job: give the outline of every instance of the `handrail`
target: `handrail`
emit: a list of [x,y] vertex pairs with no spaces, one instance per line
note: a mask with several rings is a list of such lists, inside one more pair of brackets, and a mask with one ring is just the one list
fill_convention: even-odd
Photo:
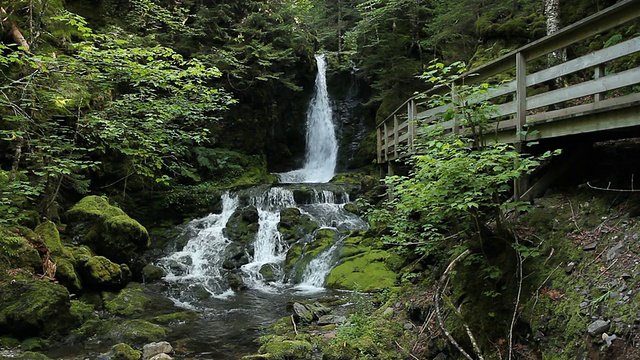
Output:
[[[533,109],[527,103],[526,91],[529,86],[536,85],[560,76],[595,67],[595,81],[588,83],[582,83],[580,87],[561,89],[536,96],[535,102],[547,104],[576,99],[570,96],[592,96],[594,101],[603,100],[601,93],[622,87],[612,83],[612,79],[604,80],[604,63],[635,52],[640,52],[640,37],[624,43],[598,51],[530,75],[526,75],[526,66],[529,61],[640,17],[640,0],[625,0],[562,29],[551,35],[544,37],[463,74],[454,81],[477,82],[516,68],[516,78],[509,86],[482,98],[489,99],[508,94],[514,94],[514,100],[510,103],[505,103],[499,106],[500,110],[499,116],[513,115],[507,126],[499,124],[495,126],[496,131],[501,131],[508,127],[515,127],[517,135],[525,128],[527,120],[527,111]],[[413,137],[417,131],[414,124],[409,123],[418,120],[425,120],[427,116],[434,116],[429,111],[417,112],[416,95],[406,100],[377,126],[378,136],[378,163],[382,163],[399,157],[399,146],[406,146],[411,150],[413,143]],[[640,74],[639,70],[627,72],[631,77],[622,76],[628,83],[636,84],[634,79]],[[437,86],[420,95],[422,96],[439,93],[449,88],[442,86]],[[455,123],[449,124],[454,132],[459,129]],[[525,140],[520,136],[516,136],[515,142]],[[388,131],[393,127],[393,133]]]

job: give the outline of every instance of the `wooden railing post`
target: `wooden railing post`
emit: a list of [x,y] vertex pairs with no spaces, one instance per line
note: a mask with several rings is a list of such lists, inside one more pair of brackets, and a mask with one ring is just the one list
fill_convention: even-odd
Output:
[[393,121],[394,119],[394,128],[393,132],[394,136],[394,160],[398,158],[398,154],[399,136],[399,128],[398,119],[397,115],[394,114]]
[[526,59],[525,54],[521,52],[517,52],[515,55],[516,71],[516,138],[516,148],[520,144],[525,141],[526,111],[527,104],[526,69]]
[[382,130],[379,126],[377,129],[377,150],[378,148],[377,155],[377,160],[378,164],[381,164],[382,162]]
[[387,162],[389,161],[388,155],[389,143],[389,138],[387,122],[385,121],[383,124],[384,147],[384,161]]
[[415,99],[412,99],[408,104],[408,125],[407,123],[409,133],[408,138],[408,151],[411,155],[415,152],[414,145],[415,127],[415,123],[417,119],[417,112]]
[[[458,100],[458,95],[456,89],[456,84],[454,80],[451,84],[451,103],[454,108],[456,107],[456,103]],[[458,116],[454,115],[453,119],[452,133],[457,135],[460,131],[460,126],[458,120]],[[455,114],[455,108],[454,110],[454,114]]]
[[[604,76],[605,76],[605,64],[599,64],[599,65],[595,67],[595,71],[594,76],[595,79],[598,79]],[[604,93],[599,93],[594,95],[594,102],[598,102],[604,100]]]

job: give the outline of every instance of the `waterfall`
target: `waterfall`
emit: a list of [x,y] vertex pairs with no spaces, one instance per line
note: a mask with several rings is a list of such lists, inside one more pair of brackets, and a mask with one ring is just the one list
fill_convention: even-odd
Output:
[[328,182],[333,178],[337,159],[338,146],[333,119],[333,114],[327,88],[326,73],[326,55],[316,55],[317,71],[315,82],[314,94],[307,113],[306,122],[306,145],[305,162],[301,169],[279,174],[280,183],[321,183]]

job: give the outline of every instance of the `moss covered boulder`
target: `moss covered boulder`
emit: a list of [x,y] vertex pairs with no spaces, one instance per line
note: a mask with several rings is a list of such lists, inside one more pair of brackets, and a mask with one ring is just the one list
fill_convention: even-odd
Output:
[[121,264],[119,265],[102,256],[93,256],[83,264],[82,276],[85,283],[89,286],[96,288],[106,288],[115,289],[124,287],[131,280],[131,273],[126,264]]
[[65,287],[46,280],[38,280],[22,275],[18,275],[0,283],[0,334],[11,334],[19,338],[35,336],[46,336],[54,333],[65,333],[71,328],[79,324],[79,320],[72,314],[70,295]]
[[335,244],[339,237],[337,230],[326,228],[317,231],[310,242],[304,244],[300,242],[295,244],[289,249],[285,262],[285,269],[293,274],[292,276],[295,282],[299,282],[303,274],[305,269],[311,261],[327,250],[333,245]]
[[396,284],[398,274],[393,270],[402,262],[398,256],[383,250],[370,250],[370,251],[352,256],[345,259],[329,273],[325,283],[325,287],[336,289],[356,290],[367,292],[376,291],[392,287]]
[[223,232],[226,237],[230,240],[245,243],[250,243],[254,238],[258,230],[258,211],[255,206],[250,206],[236,210],[229,219]]
[[137,318],[150,313],[161,311],[168,309],[173,309],[174,305],[172,301],[164,297],[146,290],[141,284],[134,283],[130,283],[127,287],[123,289],[115,296],[105,293],[104,300],[104,307],[111,314],[128,318]]
[[100,355],[97,359],[122,360],[139,360],[143,354],[139,351],[134,349],[127,344],[123,343],[119,343],[111,347],[110,351],[108,353]]
[[96,319],[85,322],[81,327],[73,331],[76,340],[81,342],[91,337],[105,343],[125,343],[135,345],[142,345],[147,343],[161,341],[165,339],[168,331],[162,326],[140,319],[122,320],[100,320]]
[[37,226],[34,231],[41,237],[42,241],[46,246],[52,255],[63,254],[63,246],[61,242],[60,235],[56,224],[51,221],[47,220]]
[[284,240],[285,240],[289,243],[293,243],[302,239],[308,234],[313,233],[319,226],[317,222],[313,221],[309,215],[303,214],[296,208],[286,208],[280,211],[280,221],[278,225],[278,230],[282,235]]
[[139,257],[139,252],[147,248],[151,242],[147,230],[138,222],[127,215],[123,210],[109,204],[106,198],[97,196],[86,196],[65,214],[73,240],[87,245],[97,254],[103,256],[117,263],[125,263],[131,266]]
[[292,340],[282,337],[275,337],[260,348],[258,352],[266,359],[275,360],[306,360],[312,358],[313,350],[312,344],[307,341],[299,340]]

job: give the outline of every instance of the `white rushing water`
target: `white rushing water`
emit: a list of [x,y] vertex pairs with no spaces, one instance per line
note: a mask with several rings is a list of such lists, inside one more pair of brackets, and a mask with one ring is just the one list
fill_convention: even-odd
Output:
[[326,55],[315,55],[318,71],[316,76],[314,94],[307,113],[306,124],[306,148],[304,167],[300,169],[278,174],[280,182],[285,183],[322,183],[330,181],[334,175],[337,158],[338,145],[335,128],[333,121],[333,114],[327,88],[326,73]]
[[[281,187],[275,187],[259,192],[254,192],[246,198],[244,206],[235,195],[224,194],[222,198],[222,210],[220,214],[211,214],[203,218],[191,221],[185,228],[185,235],[190,238],[184,248],[159,260],[158,265],[168,271],[165,280],[170,289],[170,296],[178,306],[193,307],[203,290],[215,298],[226,298],[234,294],[227,282],[227,276],[234,271],[224,267],[225,261],[232,251],[227,251],[240,245],[228,239],[224,234],[224,230],[234,213],[247,206],[254,206],[258,213],[258,227],[257,232],[244,251],[246,261],[236,272],[246,287],[268,293],[275,293],[287,288],[294,287],[297,291],[310,292],[322,290],[325,278],[338,261],[338,252],[344,236],[353,230],[367,228],[366,222],[357,216],[344,210],[344,204],[349,201],[347,193],[337,194],[327,190],[307,190],[307,203],[297,204],[292,190]],[[278,227],[280,220],[280,211],[286,208],[298,208],[301,214],[309,216],[311,220],[316,222],[320,229],[332,229],[339,235],[335,243],[311,260],[305,268],[297,270],[303,275],[287,274],[283,266],[290,246],[283,239]],[[304,244],[314,240],[314,233],[301,237],[298,241]],[[292,282],[293,278],[299,278],[298,284]]]

